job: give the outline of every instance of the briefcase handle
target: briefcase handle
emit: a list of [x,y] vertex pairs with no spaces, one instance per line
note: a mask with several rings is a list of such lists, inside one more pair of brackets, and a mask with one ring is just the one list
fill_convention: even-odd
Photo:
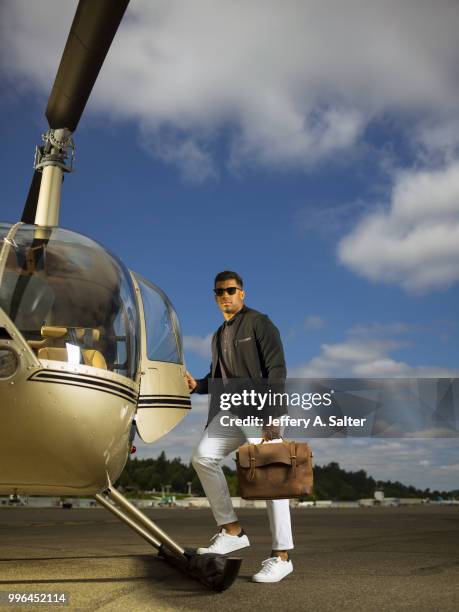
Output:
[[278,438],[270,439],[266,439],[263,437],[262,436],[260,444],[263,444],[265,442],[273,442],[271,441],[280,439],[285,440],[284,436],[279,436]]

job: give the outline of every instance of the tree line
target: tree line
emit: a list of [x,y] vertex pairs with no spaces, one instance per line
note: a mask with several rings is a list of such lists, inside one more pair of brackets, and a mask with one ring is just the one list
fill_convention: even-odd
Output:
[[[373,498],[376,489],[383,489],[385,497],[410,498],[428,498],[434,500],[440,497],[446,498],[458,495],[459,491],[445,491],[422,489],[396,481],[377,481],[367,474],[365,470],[347,471],[341,468],[337,462],[332,462],[326,465],[314,467],[314,487],[312,495],[304,499],[353,501],[363,498]],[[173,494],[186,494],[191,486],[191,495],[204,496],[204,492],[198,477],[191,464],[184,464],[180,458],[168,459],[164,451],[156,458],[138,459],[129,459],[117,484],[125,490],[138,494],[148,491],[160,492],[166,490]],[[238,496],[239,492],[236,471],[224,465],[223,470],[225,474],[231,495]]]

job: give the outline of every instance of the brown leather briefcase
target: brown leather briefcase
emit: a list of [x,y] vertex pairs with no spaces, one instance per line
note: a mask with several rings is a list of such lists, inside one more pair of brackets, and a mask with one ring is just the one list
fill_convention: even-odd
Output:
[[312,454],[308,443],[283,440],[279,443],[264,442],[259,444],[243,444],[237,451],[236,455],[237,471],[242,499],[277,499],[294,498],[310,494],[312,490],[313,479],[312,460]]

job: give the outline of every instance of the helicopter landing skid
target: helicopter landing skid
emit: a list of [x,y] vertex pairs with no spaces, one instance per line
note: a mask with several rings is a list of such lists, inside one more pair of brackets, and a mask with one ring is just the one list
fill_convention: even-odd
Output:
[[110,484],[102,494],[96,494],[95,499],[103,506],[135,531],[156,549],[160,558],[194,578],[213,590],[221,592],[229,588],[237,577],[242,560],[238,558],[227,558],[221,555],[207,553],[199,556],[194,549],[184,549],[143,513],[130,502]]
[[184,555],[180,557],[170,552],[165,546],[161,546],[159,553],[159,557],[180,570],[214,590],[220,592],[225,590],[231,586],[238,574],[242,560],[241,558],[227,558],[221,555],[211,553],[203,554],[197,554],[195,549],[185,549]]

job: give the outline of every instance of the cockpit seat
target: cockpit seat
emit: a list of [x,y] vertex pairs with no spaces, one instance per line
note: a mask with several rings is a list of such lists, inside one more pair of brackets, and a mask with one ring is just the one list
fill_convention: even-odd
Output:
[[39,349],[38,354],[38,359],[43,359],[59,361],[68,362],[68,356],[66,348],[45,347]]
[[87,365],[101,369],[108,370],[107,366],[106,361],[102,353],[99,351],[91,349],[83,350],[83,356],[85,365]]
[[[45,347],[38,350],[38,358],[41,359],[52,360],[66,362],[68,361],[68,354],[66,348]],[[99,351],[91,349],[85,350],[83,348],[82,352],[85,365],[107,370],[107,366],[106,361],[102,353]]]
[[58,326],[41,326],[41,336],[44,338],[62,338],[67,335],[68,331],[68,327]]
[[[40,332],[42,339],[40,340],[28,340],[28,343],[31,348],[39,351],[43,348],[47,347],[50,341],[54,341],[57,339],[62,339],[67,335],[68,331],[67,327],[57,326],[42,326]],[[67,360],[65,359],[61,359],[56,357],[56,360]]]
[[49,338],[58,339],[67,338],[73,332],[77,340],[86,344],[92,344],[98,342],[100,339],[100,330],[96,328],[83,328],[59,326],[48,326],[41,326],[41,334],[42,338]]

